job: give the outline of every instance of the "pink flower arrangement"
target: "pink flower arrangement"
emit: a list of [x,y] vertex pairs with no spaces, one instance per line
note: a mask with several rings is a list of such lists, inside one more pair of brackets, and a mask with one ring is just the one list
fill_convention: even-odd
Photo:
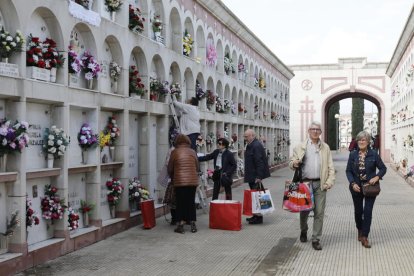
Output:
[[124,187],[118,178],[111,178],[106,182],[106,186],[108,190],[107,193],[107,198],[109,205],[113,206],[117,205],[120,201],[122,193],[124,189]]
[[104,134],[110,134],[110,137],[109,146],[114,146],[117,138],[120,136],[120,130],[117,124],[116,119],[114,116],[110,116],[108,119],[108,121],[106,127],[104,131]]
[[45,197],[41,198],[41,202],[42,216],[44,219],[51,220],[55,220],[62,219],[66,208],[67,208],[64,204],[64,199],[61,199],[57,193],[58,192],[58,188],[49,184],[45,186]]
[[79,73],[82,69],[82,64],[78,56],[77,52],[73,50],[72,46],[69,46],[68,59],[68,65],[69,73],[75,74],[79,74]]
[[87,50],[83,53],[83,55],[81,59],[82,68],[85,74],[85,78],[86,80],[90,80],[94,78],[97,78],[98,75],[102,70],[99,64],[91,53]]
[[214,47],[213,43],[210,43],[207,47],[206,61],[207,65],[211,66],[215,66],[217,61],[217,54],[215,46]]

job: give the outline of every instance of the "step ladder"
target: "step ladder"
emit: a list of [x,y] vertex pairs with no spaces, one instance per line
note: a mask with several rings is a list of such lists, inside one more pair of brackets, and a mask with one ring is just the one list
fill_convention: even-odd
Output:
[[[206,188],[205,181],[206,181],[204,173],[201,172],[199,176],[200,178],[200,182],[201,184],[197,186],[195,199],[195,203],[199,205],[198,206],[202,208],[203,212],[204,213],[208,213],[208,205],[206,193]],[[173,94],[169,94],[169,106],[174,120],[175,126],[179,129],[180,129],[180,125],[176,111],[173,102],[177,100],[175,95]]]

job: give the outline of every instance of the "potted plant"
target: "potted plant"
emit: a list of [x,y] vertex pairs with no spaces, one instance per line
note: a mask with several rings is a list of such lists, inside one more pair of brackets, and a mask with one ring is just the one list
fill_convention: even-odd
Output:
[[88,123],[84,123],[81,127],[79,132],[77,136],[78,142],[82,150],[82,164],[87,164],[87,150],[91,148],[96,147],[98,143],[98,138],[96,134],[93,134],[93,132],[89,124]]
[[77,229],[79,226],[79,220],[80,218],[78,213],[71,207],[69,207],[68,210],[68,216],[69,230],[71,231]]
[[43,56],[45,63],[45,68],[50,70],[50,81],[52,82],[56,82],[56,77],[57,69],[62,67],[65,59],[63,55],[58,52],[56,43],[53,39],[47,38],[43,42]]
[[53,163],[54,159],[58,159],[63,156],[70,142],[70,138],[66,134],[63,129],[57,127],[54,125],[49,128],[46,128],[45,133],[44,139],[43,150],[48,161],[48,168],[53,168]]
[[27,227],[31,227],[34,225],[38,225],[40,222],[39,218],[35,212],[32,207],[32,202],[26,195],[26,229]]
[[89,225],[89,218],[90,212],[94,209],[95,205],[91,203],[86,202],[88,201],[81,200],[81,204],[80,211],[83,215],[83,223],[84,227],[90,226]]

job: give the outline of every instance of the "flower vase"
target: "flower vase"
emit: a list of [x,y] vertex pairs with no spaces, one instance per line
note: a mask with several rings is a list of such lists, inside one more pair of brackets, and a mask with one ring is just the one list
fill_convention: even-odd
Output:
[[0,255],[8,252],[8,236],[0,235]]
[[81,152],[82,162],[80,163],[84,164],[87,164],[88,162],[88,154],[87,150],[82,150]]
[[87,80],[88,88],[89,90],[93,90],[93,78],[89,80]]
[[109,155],[113,163],[115,160],[115,147],[113,146],[111,147],[109,147]]
[[3,63],[8,63],[8,57],[3,57],[2,60]]
[[51,82],[55,83],[56,81],[57,68],[53,67],[50,69],[50,82]]
[[83,225],[84,227],[88,227],[89,225],[89,216],[88,212],[84,212],[86,213],[83,213]]
[[117,93],[118,89],[118,82],[116,81],[112,82],[111,81],[111,85],[113,92],[113,93]]
[[7,156],[8,158],[7,154],[2,154],[4,155],[0,156],[0,172],[6,172],[7,168]]
[[111,21],[115,22],[116,16],[116,12],[115,11],[111,11],[110,13],[111,17]]
[[109,205],[110,217],[111,218],[115,218],[116,216],[115,211],[116,213],[115,207],[117,206],[113,205]]
[[133,96],[134,99],[141,99],[141,95],[135,94]]
[[51,169],[52,167],[53,169],[54,159],[54,155],[52,154],[48,154],[47,159],[47,168]]

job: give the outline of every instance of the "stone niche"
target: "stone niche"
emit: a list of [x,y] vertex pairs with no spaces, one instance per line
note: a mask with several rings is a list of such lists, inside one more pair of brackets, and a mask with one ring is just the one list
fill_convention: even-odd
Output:
[[26,162],[28,170],[46,168],[46,160],[45,156],[42,151],[42,147],[44,142],[45,129],[51,127],[51,119],[52,109],[50,105],[34,103],[27,103],[27,120],[30,125],[28,133],[30,139],[28,148],[24,149],[27,151],[27,162]]
[[[49,184],[56,185],[48,178],[41,178],[37,179],[27,180],[27,186],[26,190],[28,197],[32,202],[32,208],[37,216],[38,216],[40,221],[39,225],[34,225],[31,227],[27,227],[27,232],[28,236],[27,241],[29,246],[30,245],[53,238],[54,236],[54,225],[51,220],[46,220],[42,218],[41,200],[44,196],[45,185]],[[59,190],[58,195],[62,198],[63,194],[63,190]]]
[[79,222],[79,228],[83,228],[84,227],[82,217],[82,213],[78,210],[81,206],[81,200],[86,200],[86,184],[85,182],[86,178],[86,174],[76,174],[72,175],[69,175],[68,184],[69,182],[68,189],[68,206],[70,206],[79,214],[80,218],[78,222]]
[[[113,177],[113,172],[109,171],[102,171],[101,176],[101,185],[100,202],[97,207],[100,208],[101,217],[102,221],[108,220],[110,219],[110,215],[109,206],[107,199],[107,191],[106,182],[108,179]],[[127,183],[122,183],[125,188]],[[125,196],[125,192],[128,192],[125,190],[123,194],[123,196]]]

